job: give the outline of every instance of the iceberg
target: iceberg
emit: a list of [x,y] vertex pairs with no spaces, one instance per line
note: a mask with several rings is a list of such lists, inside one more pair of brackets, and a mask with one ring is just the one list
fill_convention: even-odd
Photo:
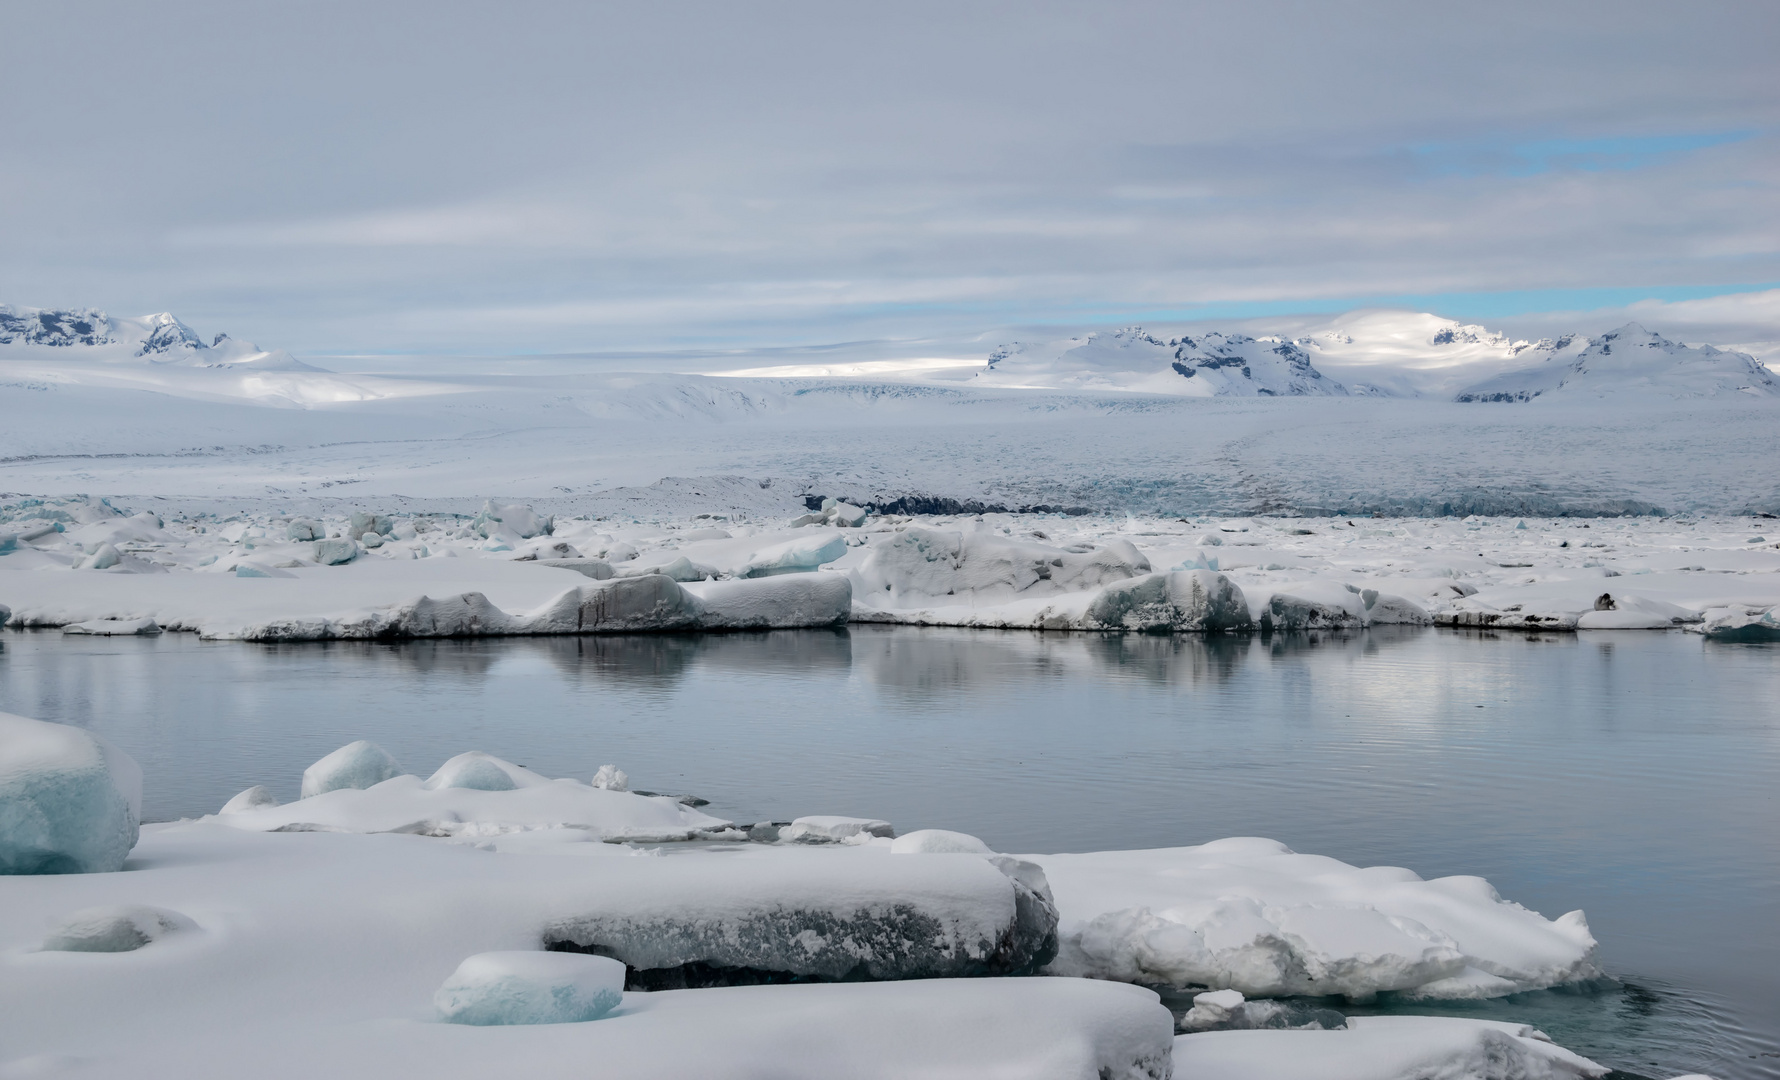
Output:
[[52,874],[113,872],[120,869],[139,836],[142,777],[138,764],[106,740],[79,728],[0,712],[0,874]]
[[401,768],[387,752],[368,740],[358,740],[333,751],[304,770],[299,797],[307,799],[340,789],[365,789],[402,774]]
[[477,1025],[511,1025],[577,1023],[601,1019],[621,1003],[625,978],[624,964],[605,957],[578,954],[528,951],[501,951],[476,954],[464,960],[436,992],[433,1000],[441,1019],[449,1023]]
[[897,859],[870,847],[817,848],[745,845],[750,849],[717,860],[680,858],[640,860],[598,895],[587,896],[585,913],[554,919],[543,932],[544,947],[616,957],[630,968],[627,988],[648,990],[797,981],[845,982],[1034,974],[1056,954],[1056,912],[1048,899],[983,857],[961,853]]
[[1481,999],[1578,982],[1599,976],[1594,939],[1580,910],[1552,920],[1502,899],[1481,877],[1449,877],[1426,881],[1400,867],[1357,868],[1326,857],[1301,855],[1270,839],[1234,838],[1189,848],[1020,857],[1043,868],[1060,910],[1061,949],[1049,972],[1185,988],[1233,989],[1252,997],[1341,995],[1362,1002],[1385,990],[1428,999]]
[[1248,605],[1243,593],[1225,575],[1209,570],[1189,570],[1154,574],[1107,586],[1091,603],[1086,614],[1091,625],[1107,628],[1156,632],[1200,631],[1207,632],[1248,630],[1252,627]]

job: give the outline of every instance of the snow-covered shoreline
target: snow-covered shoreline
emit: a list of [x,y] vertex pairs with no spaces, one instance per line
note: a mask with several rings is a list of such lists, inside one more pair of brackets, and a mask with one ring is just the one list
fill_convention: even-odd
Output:
[[1197,632],[1358,629],[1383,623],[1537,631],[1685,628],[1757,639],[1774,625],[1780,579],[1780,521],[1757,517],[1574,519],[1165,518],[1044,515],[875,516],[842,503],[793,519],[724,514],[550,518],[521,505],[489,503],[475,517],[375,513],[313,518],[265,511],[226,515],[138,511],[86,497],[0,503],[0,601],[10,625],[106,634],[190,630],[207,638],[276,641],[800,628],[860,622],[1004,629]]
[[[996,1075],[1074,1080],[1258,1075],[1405,1080],[1430,1074],[1528,1078],[1600,1077],[1607,1071],[1522,1024],[1410,1016],[1348,1019],[1327,1004],[1378,997],[1473,999],[1597,979],[1596,944],[1580,911],[1551,920],[1500,898],[1481,878],[1422,879],[1405,868],[1358,868],[1251,837],[1169,850],[1007,856],[966,835],[930,829],[894,838],[889,822],[817,816],[772,823],[729,823],[669,798],[629,792],[622,771],[604,767],[591,782],[549,778],[483,753],[458,754],[423,781],[362,741],[324,757],[303,774],[304,798],[282,806],[254,787],[206,818],[146,826],[120,869],[0,877],[0,1068],[5,1076],[378,1076],[394,1062],[438,1076],[472,1076],[521,1063],[552,1076],[597,1060],[602,1075],[678,1077]],[[0,805],[54,813],[50,791],[69,767],[90,784],[96,775],[80,742],[107,745],[74,729],[0,715],[9,748],[0,757]],[[102,823],[70,818],[56,835],[9,827],[0,837],[8,853],[56,846]],[[596,993],[572,957],[596,955],[618,981]],[[1200,993],[1185,1017],[1163,1008],[1154,986]],[[1311,1011],[1267,999],[1309,993],[1326,1003]],[[115,811],[136,835],[133,809]]]

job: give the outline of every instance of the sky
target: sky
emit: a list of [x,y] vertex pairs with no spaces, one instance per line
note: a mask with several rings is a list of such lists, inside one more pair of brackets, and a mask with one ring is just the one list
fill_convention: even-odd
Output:
[[965,3],[310,3],[10,1],[11,42],[0,75],[8,132],[0,141],[0,303],[94,307],[125,316],[170,309],[191,324],[307,354],[732,350],[971,339],[999,328],[1254,319],[1368,306],[1409,306],[1474,321],[1535,326],[1576,313],[1693,312],[1699,337],[1780,337],[1780,85],[1772,69],[1780,6],[1772,3],[1519,2]]

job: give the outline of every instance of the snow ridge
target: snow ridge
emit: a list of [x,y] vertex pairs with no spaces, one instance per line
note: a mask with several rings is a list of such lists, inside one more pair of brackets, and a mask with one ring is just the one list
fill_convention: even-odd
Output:
[[[166,311],[137,318],[114,318],[95,308],[45,309],[0,305],[0,347],[0,359],[88,359],[111,363],[145,360],[152,364],[202,368],[240,368],[283,371],[319,371],[323,370],[300,362],[282,349],[262,350],[250,342],[238,341],[218,332],[208,346],[194,329]],[[44,355],[45,348],[58,351],[52,358]]]
[[1780,383],[1762,363],[1746,353],[1722,350],[1710,345],[1692,347],[1667,339],[1634,322],[1593,339],[1566,338],[1532,347],[1546,354],[1540,365],[1507,372],[1458,393],[1457,402],[1527,402],[1553,394],[1600,396],[1628,392],[1670,398],[1718,397],[1735,394],[1757,397],[1780,397]]

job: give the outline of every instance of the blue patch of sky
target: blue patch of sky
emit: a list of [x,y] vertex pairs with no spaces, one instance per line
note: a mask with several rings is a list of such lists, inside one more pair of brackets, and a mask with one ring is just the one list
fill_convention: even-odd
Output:
[[[1020,312],[1020,322],[1031,325],[1069,325],[1097,322],[1194,321],[1340,313],[1363,308],[1390,308],[1426,311],[1454,318],[1485,320],[1559,311],[1580,311],[1624,307],[1642,301],[1676,302],[1780,288],[1780,282],[1726,285],[1653,287],[1596,287],[1482,292],[1404,293],[1309,299],[1286,299],[1167,305],[1080,304],[1048,307],[1043,313]],[[1004,316],[1012,314],[1003,308],[993,313]],[[966,305],[943,305],[961,311]]]
[[1630,171],[1659,164],[1689,153],[1748,140],[1759,133],[1753,129],[1689,134],[1628,136],[1585,139],[1559,138],[1512,142],[1504,140],[1419,143],[1405,147],[1411,159],[1425,172],[1434,176],[1466,176],[1501,175],[1525,177],[1560,171]]

